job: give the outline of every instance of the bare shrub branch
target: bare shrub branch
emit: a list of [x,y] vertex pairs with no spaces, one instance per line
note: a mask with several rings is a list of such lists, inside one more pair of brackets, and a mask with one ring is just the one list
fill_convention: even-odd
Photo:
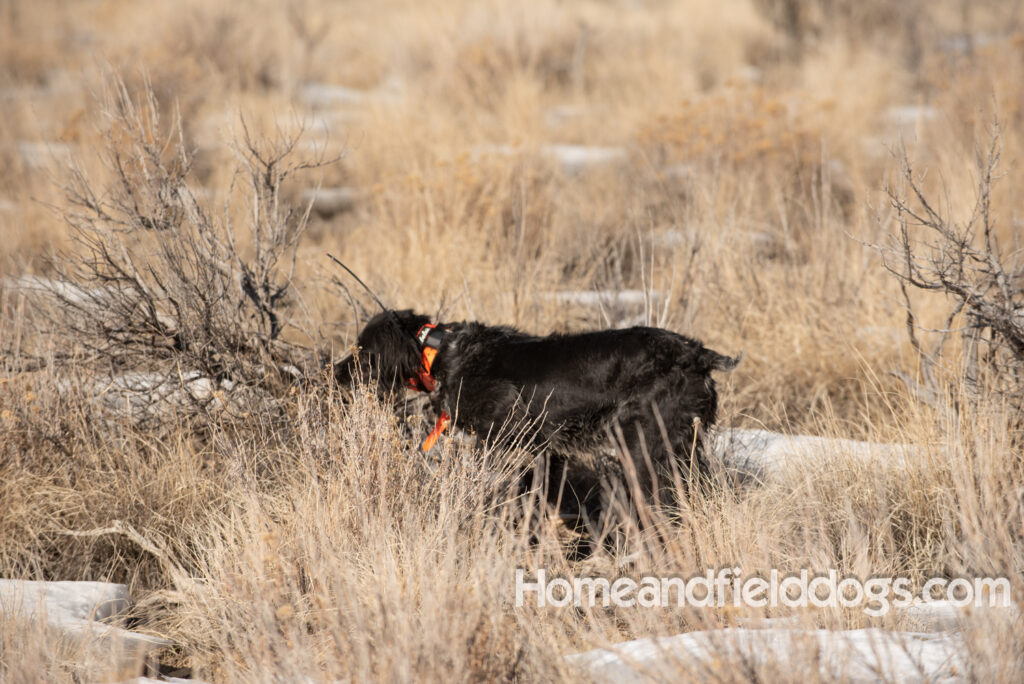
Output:
[[[281,336],[290,324],[286,303],[292,290],[297,249],[310,212],[289,206],[281,199],[282,184],[293,174],[331,162],[294,160],[297,137],[280,134],[273,141],[258,140],[243,123],[243,136],[233,147],[238,163],[228,200],[221,212],[209,211],[192,179],[193,154],[184,140],[180,116],[165,126],[151,87],[135,98],[120,79],[115,81],[105,101],[104,162],[113,180],[100,188],[79,163],[74,165],[63,188],[71,206],[63,215],[71,229],[76,248],[54,261],[58,278],[48,292],[56,302],[57,328],[71,345],[111,372],[146,372],[143,388],[158,401],[187,399],[192,408],[204,411],[219,394],[243,388],[276,394],[316,361],[313,352]],[[241,232],[233,223],[232,201],[241,199],[244,207]],[[195,391],[196,382],[202,380],[204,392]]]
[[[998,178],[1001,144],[1000,127],[995,121],[987,146],[976,151],[977,175],[974,205],[965,221],[954,220],[949,209],[942,210],[923,188],[923,175],[916,173],[905,148],[898,155],[901,186],[887,188],[888,199],[895,212],[897,229],[888,245],[878,246],[886,269],[898,278],[907,314],[907,326],[910,340],[921,361],[922,384],[908,383],[921,398],[939,396],[939,373],[950,369],[942,364],[946,346],[954,332],[962,336],[963,361],[958,373],[969,393],[977,399],[989,390],[1013,398],[1018,406],[1024,398],[1024,249],[1018,242],[1008,247],[1000,243],[995,229],[996,219],[992,207],[992,189]],[[933,330],[923,329],[907,288],[947,295],[951,302],[942,327]],[[919,332],[932,333],[936,340],[930,349],[926,348]]]

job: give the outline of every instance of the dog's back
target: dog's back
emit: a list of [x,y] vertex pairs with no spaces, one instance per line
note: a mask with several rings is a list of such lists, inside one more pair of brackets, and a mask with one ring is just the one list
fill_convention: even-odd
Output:
[[[438,374],[442,381],[441,402],[460,416],[461,425],[492,441],[507,438],[543,446],[564,453],[592,450],[609,443],[609,435],[617,432],[633,459],[647,453],[655,464],[658,477],[670,475],[673,456],[684,459],[687,470],[707,471],[697,430],[713,425],[717,414],[717,394],[711,372],[733,369],[740,359],[724,356],[687,337],[663,329],[639,327],[627,329],[534,337],[508,329],[495,329],[473,324],[452,329],[453,354],[439,356]],[[645,489],[651,489],[648,474],[641,474]],[[527,440],[515,431],[520,428],[530,433]]]

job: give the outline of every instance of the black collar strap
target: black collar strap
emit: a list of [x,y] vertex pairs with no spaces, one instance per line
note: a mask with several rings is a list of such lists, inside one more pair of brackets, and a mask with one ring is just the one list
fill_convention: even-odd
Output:
[[444,338],[447,334],[444,330],[438,329],[436,324],[426,324],[418,330],[416,337],[421,349],[428,348],[439,349],[442,343]]

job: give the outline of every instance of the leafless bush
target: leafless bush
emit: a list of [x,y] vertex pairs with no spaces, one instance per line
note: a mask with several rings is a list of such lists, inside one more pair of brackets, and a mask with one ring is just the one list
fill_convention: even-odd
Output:
[[[82,356],[107,373],[132,373],[119,389],[142,396],[141,404],[173,402],[201,410],[231,404],[224,398],[241,389],[275,394],[309,369],[314,357],[309,348],[284,339],[289,322],[285,303],[291,292],[298,243],[309,215],[281,201],[281,185],[291,174],[325,163],[292,161],[291,154],[298,138],[281,136],[270,144],[257,141],[247,128],[235,148],[238,164],[229,196],[221,212],[210,211],[191,181],[192,156],[183,137],[180,119],[163,129],[156,100],[150,88],[136,99],[119,80],[107,99],[103,160],[113,181],[100,188],[79,163],[73,166],[64,188],[71,207],[62,214],[71,228],[76,248],[54,261],[57,278],[44,286],[56,305],[52,321],[67,345],[63,352]],[[243,215],[244,230],[236,230],[234,215]],[[240,212],[233,211],[232,199],[245,202]]]
[[[977,150],[977,179],[973,209],[965,221],[955,222],[947,205],[944,209],[922,189],[923,176],[916,174],[905,150],[899,155],[901,186],[887,189],[890,203],[895,212],[898,230],[889,246],[880,247],[886,268],[898,278],[906,306],[908,333],[921,362],[921,384],[905,376],[901,377],[919,396],[933,402],[939,398],[939,380],[944,368],[942,357],[948,341],[955,332],[962,336],[963,363],[959,372],[969,395],[976,399],[992,391],[1009,398],[1018,409],[1024,407],[1024,253],[1018,237],[1010,247],[999,242],[991,199],[1000,157],[1000,130],[996,123],[987,148]],[[928,350],[918,333],[922,330],[907,288],[942,294],[951,302],[941,329],[930,330],[938,339]]]

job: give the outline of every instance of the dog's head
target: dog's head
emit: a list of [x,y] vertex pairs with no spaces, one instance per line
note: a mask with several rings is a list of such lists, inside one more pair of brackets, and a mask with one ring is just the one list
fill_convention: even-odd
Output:
[[376,386],[377,391],[383,394],[405,385],[407,379],[414,377],[420,364],[420,350],[414,339],[417,331],[431,320],[427,316],[419,315],[410,310],[381,312],[369,321],[358,336],[358,351],[335,364],[334,377],[341,386],[348,386],[357,380]]

